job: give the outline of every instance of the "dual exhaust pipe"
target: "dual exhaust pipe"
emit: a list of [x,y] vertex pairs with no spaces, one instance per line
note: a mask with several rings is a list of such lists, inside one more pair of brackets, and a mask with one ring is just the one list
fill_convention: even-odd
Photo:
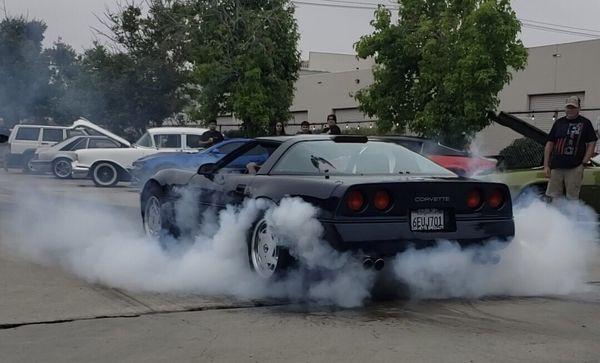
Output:
[[377,271],[378,271],[382,270],[385,265],[385,261],[381,258],[377,258],[377,259],[369,257],[365,257],[362,264],[364,269],[369,269],[373,268]]

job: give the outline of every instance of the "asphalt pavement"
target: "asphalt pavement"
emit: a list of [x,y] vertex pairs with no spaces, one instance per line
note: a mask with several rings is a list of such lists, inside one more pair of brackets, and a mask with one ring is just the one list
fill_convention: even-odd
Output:
[[[191,294],[162,294],[127,291],[83,280],[56,266],[34,263],[9,251],[0,243],[0,362],[129,361],[217,361],[362,362],[366,361],[383,362],[397,361],[426,362],[528,361],[543,362],[559,361],[600,362],[600,261],[590,271],[586,279],[590,292],[567,296],[501,297],[482,299],[420,300],[400,299],[368,302],[363,308],[345,309],[326,306],[300,305],[278,300],[244,300],[223,296],[202,296]],[[30,189],[55,198],[73,200],[88,206],[111,208],[141,234],[137,193],[126,186],[108,189],[95,188],[88,180],[57,180],[51,177],[0,171],[0,242],[7,237],[2,232],[20,201],[18,196]]]

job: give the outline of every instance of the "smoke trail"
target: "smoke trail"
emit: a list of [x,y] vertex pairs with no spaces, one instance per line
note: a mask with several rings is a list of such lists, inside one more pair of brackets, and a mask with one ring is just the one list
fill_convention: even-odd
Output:
[[517,207],[515,213],[516,234],[511,243],[492,242],[484,247],[462,250],[456,243],[444,242],[435,248],[424,250],[411,250],[395,258],[394,270],[399,279],[407,283],[415,296],[424,298],[477,297],[498,295],[529,296],[548,294],[566,294],[585,291],[589,288],[585,283],[587,273],[591,263],[598,257],[598,233],[596,227],[596,214],[588,207],[575,202],[565,202],[555,207],[536,200],[530,201],[522,207]]
[[[361,305],[369,295],[373,274],[360,268],[350,256],[333,251],[320,237],[323,231],[316,217],[318,210],[299,199],[284,199],[278,207],[261,200],[247,200],[239,207],[230,206],[221,212],[207,211],[202,215],[200,228],[189,221],[199,220],[192,207],[198,195],[184,191],[182,200],[177,206],[178,216],[188,221],[187,229],[194,232],[193,238],[179,242],[165,251],[157,241],[146,239],[137,228],[132,228],[131,220],[115,213],[113,208],[92,207],[65,200],[30,195],[17,197],[21,204],[3,229],[2,243],[22,256],[43,264],[58,265],[92,283],[99,283],[132,291],[174,292],[232,295],[241,298],[284,298],[350,307]],[[268,283],[257,277],[250,269],[248,261],[247,238],[252,225],[262,213],[272,219],[274,228],[283,235],[291,253],[299,259],[298,267],[281,280]]]
[[[91,282],[134,291],[179,292],[212,295],[229,295],[241,298],[281,298],[347,307],[361,306],[369,297],[376,278],[375,272],[362,269],[359,262],[349,254],[335,251],[322,239],[323,229],[317,218],[319,211],[299,198],[286,198],[276,206],[264,200],[247,200],[240,206],[230,206],[221,211],[207,211],[200,216],[191,208],[198,199],[194,193],[186,192],[177,207],[178,217],[187,222],[183,225],[193,236],[171,244],[169,249],[163,249],[157,241],[148,239],[140,232],[140,219],[132,220],[115,209],[36,195],[30,192],[18,196],[19,204],[10,218],[2,221],[2,244],[17,253],[39,263],[57,265]],[[483,247],[463,249],[453,242],[441,242],[437,247],[424,250],[410,250],[396,257],[389,265],[397,278],[407,284],[415,297],[432,298],[465,297],[473,298],[496,295],[517,295],[566,294],[586,290],[585,275],[592,260],[598,256],[596,214],[583,205],[568,203],[555,207],[536,201],[515,208],[516,236],[511,243],[492,242]],[[298,263],[283,279],[266,283],[251,271],[248,261],[248,232],[256,220],[263,214]]]

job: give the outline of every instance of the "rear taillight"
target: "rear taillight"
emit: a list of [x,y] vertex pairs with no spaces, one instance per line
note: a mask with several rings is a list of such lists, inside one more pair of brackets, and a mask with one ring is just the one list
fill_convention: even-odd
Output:
[[478,189],[472,189],[467,195],[467,200],[466,198],[467,205],[469,208],[474,209],[478,209],[482,204],[482,198],[481,191]]
[[383,190],[381,190],[376,192],[373,198],[373,204],[375,208],[381,211],[385,211],[386,210],[390,207],[391,203],[391,199],[390,195],[387,191]]
[[350,192],[347,197],[347,204],[348,208],[354,212],[358,212],[362,210],[365,204],[365,200],[362,192],[358,191],[359,190],[355,190],[351,192]]
[[494,189],[488,197],[488,203],[491,208],[497,209],[501,208],[504,204],[505,200],[504,193],[499,189]]

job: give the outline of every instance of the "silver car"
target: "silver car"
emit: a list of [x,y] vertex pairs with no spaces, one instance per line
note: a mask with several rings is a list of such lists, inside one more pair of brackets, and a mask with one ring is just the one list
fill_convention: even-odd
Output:
[[55,145],[48,149],[42,149],[36,152],[34,158],[30,161],[30,165],[33,170],[37,172],[52,172],[57,178],[66,179],[71,177],[72,168],[71,164],[75,158],[75,151],[78,150],[92,148],[120,148],[128,146],[105,136],[93,136],[86,135],[82,136],[76,136],[63,141]]

